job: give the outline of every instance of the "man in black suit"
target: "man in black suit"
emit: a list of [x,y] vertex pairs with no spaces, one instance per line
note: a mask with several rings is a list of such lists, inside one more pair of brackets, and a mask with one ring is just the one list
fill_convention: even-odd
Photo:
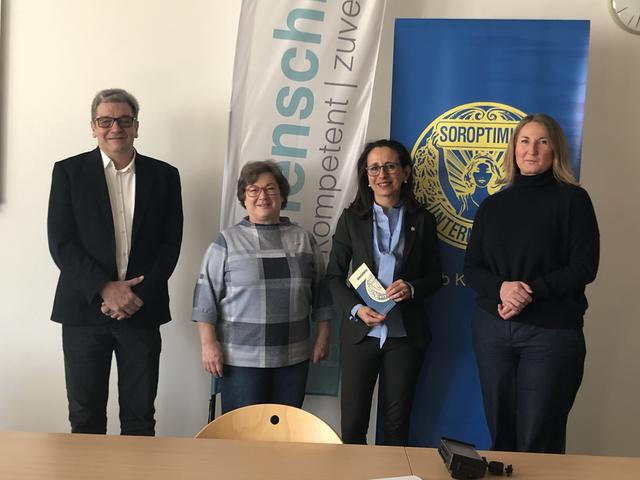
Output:
[[70,424],[73,433],[106,433],[106,411],[111,361],[114,352],[117,361],[121,433],[132,435],[155,435],[154,402],[157,391],[159,360],[161,346],[160,325],[171,320],[167,282],[177,263],[181,244],[183,223],[180,180],[177,169],[166,163],[137,153],[132,144],[138,135],[138,102],[132,95],[119,88],[100,91],[93,100],[91,111],[91,127],[99,148],[56,163],[53,170],[48,217],[48,235],[50,252],[60,271],[51,320],[61,323]]

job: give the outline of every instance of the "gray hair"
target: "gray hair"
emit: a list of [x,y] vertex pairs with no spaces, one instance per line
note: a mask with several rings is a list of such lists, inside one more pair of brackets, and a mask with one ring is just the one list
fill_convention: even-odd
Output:
[[98,92],[93,99],[91,107],[91,119],[95,120],[98,106],[102,103],[127,103],[131,108],[133,113],[133,117],[137,118],[139,111],[139,104],[136,98],[131,94],[123,89],[115,88],[110,89],[105,89]]

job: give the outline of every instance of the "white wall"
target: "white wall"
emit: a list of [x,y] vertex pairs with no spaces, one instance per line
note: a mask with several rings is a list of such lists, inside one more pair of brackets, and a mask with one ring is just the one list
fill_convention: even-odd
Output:
[[[157,407],[158,435],[192,435],[205,421],[209,378],[200,370],[197,331],[189,321],[192,290],[203,250],[217,232],[218,214],[239,0],[110,0],[2,0],[2,81],[0,127],[0,339],[0,430],[68,431],[60,326],[48,321],[57,272],[48,254],[46,239],[46,211],[52,162],[94,147],[89,128],[89,103],[96,90],[117,85],[132,91],[141,102],[139,151],[174,163],[181,170],[185,216],[185,234],[180,261],[170,283],[174,321],[163,327],[163,350]],[[599,219],[602,238],[602,259],[598,281],[587,290],[591,305],[586,320],[588,355],[585,378],[570,420],[568,444],[571,452],[640,456],[638,401],[640,395],[639,310],[634,287],[639,284],[634,249],[640,230],[634,187],[640,171],[636,150],[640,104],[640,38],[621,31],[610,20],[606,0],[543,0],[518,2],[503,0],[388,0],[369,134],[370,139],[388,135],[389,122],[393,19],[398,17],[531,18],[591,19],[591,47],[581,181],[591,194]],[[335,425],[338,419],[337,402],[313,399],[308,404]],[[109,432],[118,432],[116,395],[109,407]]]

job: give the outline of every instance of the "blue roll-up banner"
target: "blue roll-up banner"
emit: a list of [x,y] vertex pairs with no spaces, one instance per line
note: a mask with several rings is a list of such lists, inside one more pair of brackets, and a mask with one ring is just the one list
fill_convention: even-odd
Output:
[[587,74],[589,35],[589,21],[533,20],[462,20],[398,19],[395,25],[391,134],[411,151],[414,163],[417,197],[437,216],[445,287],[427,301],[433,340],[425,359],[414,403],[410,435],[410,445],[435,447],[443,436],[470,442],[483,449],[490,448],[490,438],[486,424],[471,337],[470,324],[474,307],[474,293],[465,286],[462,269],[465,250],[477,208],[482,200],[502,188],[496,181],[502,176],[504,151],[515,125],[526,113],[547,112],[561,124],[568,138],[571,158],[575,171],[579,171]]

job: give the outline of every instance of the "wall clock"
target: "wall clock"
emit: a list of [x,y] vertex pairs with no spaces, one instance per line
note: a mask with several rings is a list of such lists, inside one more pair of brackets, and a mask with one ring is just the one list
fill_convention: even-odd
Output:
[[608,0],[609,9],[617,25],[626,31],[640,36],[640,0]]

